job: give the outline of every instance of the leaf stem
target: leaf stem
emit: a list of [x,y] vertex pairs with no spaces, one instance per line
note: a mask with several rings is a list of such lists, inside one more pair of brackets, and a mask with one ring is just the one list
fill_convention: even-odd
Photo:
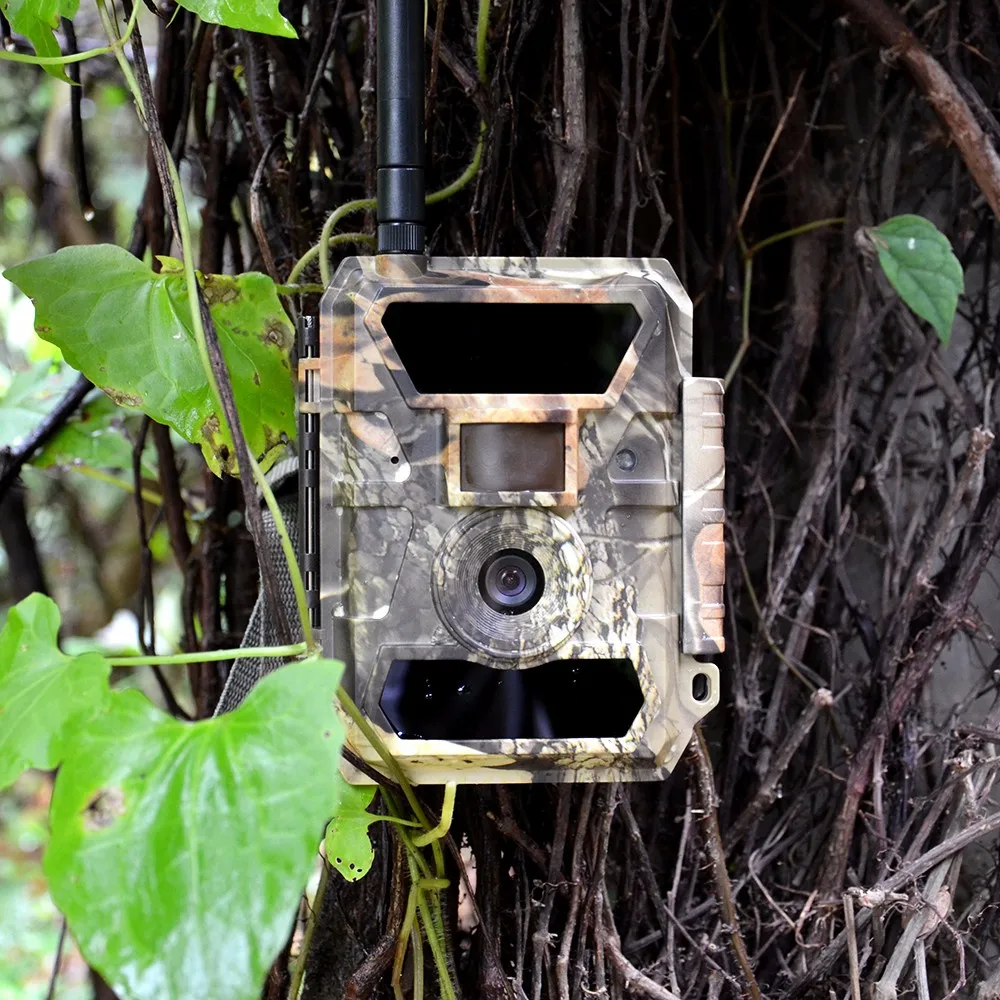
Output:
[[[375,238],[369,234],[357,233],[343,233],[332,236],[328,241],[328,246],[333,246],[351,243],[363,244],[374,249]],[[307,266],[319,256],[321,244],[318,243],[312,247],[296,262],[288,276],[288,284],[294,284],[302,274]],[[326,290],[324,285],[321,290]]]
[[724,379],[725,389],[730,386],[750,345],[749,318],[754,256],[760,251],[783,240],[793,238],[825,227],[842,224],[846,221],[844,217],[833,217],[813,221],[778,233],[764,239],[748,248],[744,247],[741,231],[737,229],[737,235],[743,248],[744,278],[741,305],[741,341]]
[[378,822],[382,821],[389,822],[402,826],[413,828],[420,828],[420,823],[414,820],[410,820],[392,815],[380,815],[373,818],[372,822]]
[[744,269],[744,284],[741,305],[741,342],[725,376],[724,387],[728,389],[738,370],[750,343],[749,324],[750,301],[752,285],[753,261],[753,255],[748,255],[745,260]]
[[415,794],[409,781],[398,762],[387,749],[370,723],[360,711],[342,685],[338,690],[338,700],[345,711],[383,760],[391,775],[400,786],[412,811],[425,829],[432,828]]
[[750,258],[761,250],[778,242],[814,231],[824,227],[842,224],[846,221],[844,217],[833,217],[813,221],[781,232],[768,237],[749,248],[745,253],[745,257]]
[[123,667],[151,665],[178,665],[207,662],[215,662],[247,657],[270,658],[285,658],[297,656],[307,652],[307,643],[302,642],[285,646],[245,647],[167,655],[136,656],[108,658],[108,662],[113,666]]
[[483,84],[487,83],[487,71],[486,52],[489,22],[490,0],[480,0],[478,9],[477,24],[477,67],[480,80]]
[[288,993],[289,1000],[298,1000],[304,983],[306,962],[311,946],[315,928],[319,920],[319,913],[328,885],[331,867],[326,858],[322,856],[322,865],[320,879],[312,902],[310,918],[305,929],[299,954],[300,956],[295,968]]
[[56,66],[62,66],[82,62],[93,58],[112,53],[116,54],[128,41],[136,24],[139,10],[139,4],[134,4],[132,12],[123,35],[107,46],[98,47],[73,54],[47,57],[29,55],[24,53],[12,52],[0,49],[0,60],[4,60],[43,67]]
[[[133,495],[135,491],[133,484],[122,478],[110,474],[85,464],[75,464],[71,462],[66,464],[59,463],[63,467],[92,479],[98,480],[117,487]],[[152,490],[144,488],[141,492],[142,499],[155,506],[162,506],[164,501],[161,495]]]
[[443,945],[443,937],[423,891],[418,885],[414,889],[417,900],[417,909],[427,933],[427,938],[437,969],[440,987],[445,1000],[456,1000],[456,995]]
[[119,33],[117,24],[108,11],[104,0],[96,0],[99,12],[106,34],[112,41],[109,48],[115,56],[127,85],[133,97],[142,126],[148,131],[148,125],[145,108],[140,87],[130,64],[123,51],[123,47],[135,26],[138,4],[133,4],[133,13],[127,33],[123,35]]
[[453,816],[456,793],[456,782],[450,781],[445,784],[443,803],[439,822],[433,829],[413,837],[413,844],[418,847],[422,847],[442,838],[447,834],[450,828]]
[[413,859],[408,857],[408,861],[411,885],[403,921],[398,936],[392,971],[391,983],[396,1000],[404,1000],[401,982],[407,948],[416,917],[417,899],[415,886],[418,880]]
[[458,178],[444,188],[432,193],[426,197],[425,203],[431,205],[439,203],[457,193],[469,183],[477,174],[480,169],[485,136],[487,128],[485,120],[480,122],[480,132],[471,162]]
[[329,285],[332,276],[329,259],[329,248],[333,230],[346,215],[373,209],[377,206],[375,199],[367,198],[350,201],[338,207],[327,219],[322,229],[319,244],[319,262],[321,277],[321,282],[325,287]]

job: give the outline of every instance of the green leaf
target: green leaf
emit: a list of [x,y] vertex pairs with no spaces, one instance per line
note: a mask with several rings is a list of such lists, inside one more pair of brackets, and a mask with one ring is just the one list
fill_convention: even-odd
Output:
[[[95,389],[66,423],[28,463],[43,468],[61,465],[84,464],[93,467],[132,471],[132,444],[125,430],[124,411],[100,390]],[[43,361],[15,375],[0,401],[0,448],[14,447],[35,429],[78,378],[78,372],[68,365]],[[153,466],[143,461],[148,474],[155,474]]]
[[15,374],[7,390],[0,399],[0,448],[15,447],[38,426],[43,417],[47,415],[77,378],[77,373],[67,365],[54,367],[50,361],[41,361],[25,371]]
[[[59,27],[60,17],[71,19],[76,15],[80,0],[0,0],[0,9],[11,25],[12,29],[29,40],[39,57],[58,57],[63,54],[53,32]],[[58,66],[46,66],[44,70],[54,76],[69,82],[62,68]]]
[[178,0],[181,6],[197,14],[203,21],[220,24],[233,28],[293,38],[297,37],[295,29],[281,14],[278,8],[278,0],[256,0],[252,4],[242,0]]
[[192,724],[168,718],[135,690],[113,692],[103,712],[74,738],[56,780],[51,807],[52,837],[43,862],[51,893],[83,953],[124,1000],[257,1000],[268,969],[289,935],[298,900],[311,872],[324,825],[338,806],[340,750],[344,733],[334,704],[342,666],[326,659],[291,663],[264,678],[235,712]]
[[328,826],[325,837],[325,851],[327,859],[348,881],[357,881],[367,874],[374,862],[374,852],[368,833],[371,824],[385,818],[367,812],[376,792],[375,786],[353,786],[343,782],[339,809]]
[[125,432],[124,412],[109,397],[96,389],[79,409],[32,460],[31,464],[42,468],[79,463],[96,468],[110,468],[132,471],[132,444]]
[[900,215],[867,232],[878,252],[879,261],[886,276],[903,301],[915,314],[931,323],[945,347],[949,342],[958,299],[964,288],[964,277],[961,265],[954,253],[948,239],[927,219],[914,215]]
[[[168,257],[159,275],[119,246],[100,245],[71,247],[7,270],[4,275],[35,302],[35,329],[42,338],[60,347],[67,361],[106,391],[118,404],[135,407],[173,428],[188,441],[200,444],[212,471],[236,472],[236,462],[231,436],[221,433],[219,415],[201,363],[190,319],[184,277]],[[295,435],[294,392],[289,357],[295,333],[278,300],[274,284],[265,274],[249,273],[234,277],[207,275],[200,278],[230,372],[235,399],[249,448],[267,469]]]
[[10,610],[0,636],[0,788],[6,787],[26,768],[52,769],[62,761],[68,737],[72,737],[78,724],[105,703],[109,691],[107,681],[111,667],[100,653],[88,653],[73,657],[63,654],[56,645],[61,615],[51,598],[36,593],[30,595]]

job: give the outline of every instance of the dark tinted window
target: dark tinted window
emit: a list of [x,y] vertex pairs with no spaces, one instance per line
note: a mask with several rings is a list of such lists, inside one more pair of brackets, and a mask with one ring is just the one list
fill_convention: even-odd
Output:
[[389,304],[382,323],[418,393],[601,393],[606,391],[639,327],[639,317],[631,305],[601,304],[486,303],[407,301]]
[[524,670],[502,670],[463,660],[393,661],[381,697],[380,705],[394,731],[401,737],[469,741],[496,739],[524,739],[619,738],[626,735],[644,702],[634,667],[628,659],[583,659],[556,661]]

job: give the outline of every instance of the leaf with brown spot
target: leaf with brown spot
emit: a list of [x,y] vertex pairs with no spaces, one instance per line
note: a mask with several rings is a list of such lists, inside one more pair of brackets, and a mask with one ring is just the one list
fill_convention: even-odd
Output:
[[87,805],[84,815],[84,825],[87,830],[96,830],[110,827],[125,811],[125,802],[123,793],[118,787],[99,791],[91,802]]
[[[214,472],[236,473],[235,452],[230,434],[222,431],[212,392],[204,373],[190,319],[184,278],[175,259],[159,258],[163,270],[159,274],[118,246],[73,246],[10,269],[4,274],[35,302],[37,324],[44,338],[60,347],[67,361],[101,387],[121,405],[138,408],[201,447]],[[249,273],[237,276],[199,275],[230,373],[236,403],[249,447],[264,469],[274,463],[286,442],[295,440],[294,387],[288,358],[294,339],[293,327],[281,307],[272,279],[263,274]]]
[[140,395],[128,393],[108,387],[102,387],[103,391],[119,406],[142,409],[143,400]]
[[190,724],[168,717],[136,690],[112,691],[104,707],[70,742],[51,797],[51,839],[43,861],[49,888],[84,956],[124,1000],[207,998],[214,1000],[257,1000],[268,969],[285,942],[302,891],[312,869],[324,823],[336,812],[340,792],[339,761],[344,732],[335,701],[342,666],[326,659],[290,663],[261,680],[236,711]]
[[328,860],[346,880],[353,882],[362,878],[370,869],[374,860],[374,853],[367,829],[374,823],[384,818],[367,811],[373,799],[376,790],[375,786],[351,786],[339,779],[342,785],[338,812],[328,826],[325,837],[324,848]]

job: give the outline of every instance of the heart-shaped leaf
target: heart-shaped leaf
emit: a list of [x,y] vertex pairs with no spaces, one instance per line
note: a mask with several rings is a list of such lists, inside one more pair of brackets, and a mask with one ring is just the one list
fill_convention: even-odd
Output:
[[243,0],[178,0],[181,6],[196,13],[203,21],[225,25],[232,28],[293,38],[297,37],[295,29],[280,13],[277,0],[257,0],[253,3],[248,3]]
[[[35,326],[40,337],[60,347],[67,361],[108,393],[117,403],[139,409],[201,446],[208,464],[216,472],[236,472],[235,454],[230,434],[222,432],[212,393],[203,370],[190,318],[184,278],[171,258],[164,258],[164,272],[157,274],[121,247],[99,245],[71,247],[7,270],[4,275],[35,302]],[[295,435],[294,391],[289,356],[295,333],[279,302],[273,281],[264,274],[249,273],[234,277],[210,275],[200,277],[230,373],[235,399],[248,445],[266,469]]]
[[[60,57],[62,52],[53,32],[58,27],[61,16],[71,20],[76,15],[80,0],[0,0],[0,10],[10,23],[13,30],[30,41],[37,55],[43,57]],[[45,70],[58,78],[68,80],[60,66],[45,66]]]
[[376,786],[353,786],[344,782],[337,814],[331,821],[327,829],[325,839],[325,851],[328,861],[349,881],[357,881],[367,874],[374,862],[374,851],[368,833],[371,824],[384,818],[367,811],[375,795]]
[[55,768],[63,758],[67,741],[74,733],[74,728],[104,704],[109,692],[107,681],[111,665],[98,653],[92,652],[73,657],[63,654],[56,645],[61,616],[54,602],[43,594],[32,594],[10,610],[0,636],[0,788],[6,787],[26,768]]
[[943,345],[948,346],[959,295],[964,291],[964,277],[961,265],[954,253],[948,239],[927,219],[914,215],[901,215],[888,220],[877,227],[867,231],[877,250],[879,261],[886,276],[905,304],[915,313],[934,327]]
[[325,823],[335,811],[341,786],[338,768],[343,729],[334,704],[342,666],[326,659],[289,664],[264,678],[236,711],[190,725],[167,717],[135,690],[112,693],[103,711],[74,737],[55,783],[51,812],[52,837],[43,862],[51,893],[84,954],[124,1000],[158,1000],[202,997],[214,1000],[257,1000],[268,969],[289,935],[299,896],[309,877]]

